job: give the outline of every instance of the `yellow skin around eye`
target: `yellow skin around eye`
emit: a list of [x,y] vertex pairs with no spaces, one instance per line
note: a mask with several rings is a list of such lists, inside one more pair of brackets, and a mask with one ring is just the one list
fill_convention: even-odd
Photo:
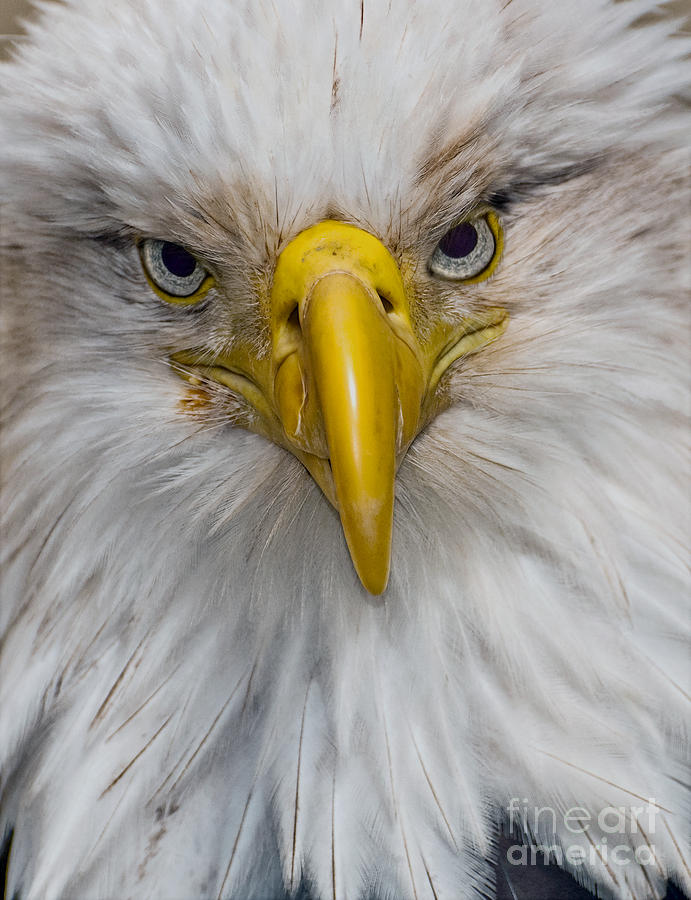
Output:
[[143,272],[149,285],[159,298],[170,304],[180,306],[190,306],[199,303],[205,296],[214,283],[214,279],[211,274],[207,274],[199,287],[194,293],[188,296],[178,296],[169,294],[156,285],[149,273],[142,251],[143,242],[138,242],[137,247],[139,254]]
[[480,273],[476,276],[465,280],[464,283],[469,284],[480,282],[491,276],[495,270],[502,256],[504,243],[503,229],[497,216],[494,212],[488,211],[485,216],[487,222],[493,235],[495,242],[495,252],[488,266]]

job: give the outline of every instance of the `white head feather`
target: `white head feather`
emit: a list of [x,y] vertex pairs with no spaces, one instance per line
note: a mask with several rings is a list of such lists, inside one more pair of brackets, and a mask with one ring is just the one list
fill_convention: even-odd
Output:
[[[689,322],[685,306],[685,119],[671,101],[684,82],[683,45],[663,24],[629,27],[653,2],[382,2],[71,1],[49,8],[14,62],[3,66],[0,142],[5,360],[3,645],[0,672],[1,825],[15,828],[8,887],[23,897],[273,897],[307,882],[316,897],[475,897],[488,888],[496,831],[512,799],[555,810],[556,832],[544,816],[541,842],[584,846],[586,864],[565,866],[618,898],[661,896],[667,876],[689,882],[682,767],[687,582],[682,552],[689,529],[687,439]],[[381,602],[367,597],[354,574],[336,514],[290,454],[233,425],[226,405],[186,414],[186,387],[166,364],[171,346],[216,345],[235,334],[251,334],[263,352],[261,301],[278,251],[300,230],[328,216],[342,218],[378,235],[396,255],[418,261],[418,286],[430,307],[456,318],[477,304],[507,307],[512,323],[501,340],[455,367],[451,389],[456,403],[418,438],[399,472],[391,583]],[[440,235],[480,200],[501,206],[507,247],[490,281],[464,289],[436,284],[425,265]],[[216,266],[222,288],[200,314],[168,307],[150,292],[132,240],[138,233],[180,241]],[[644,806],[643,797],[658,803],[654,865],[605,863],[589,849],[605,835],[595,820],[603,808]],[[562,814],[577,805],[594,817],[588,834],[569,833]],[[644,846],[642,831],[627,827],[622,844]]]

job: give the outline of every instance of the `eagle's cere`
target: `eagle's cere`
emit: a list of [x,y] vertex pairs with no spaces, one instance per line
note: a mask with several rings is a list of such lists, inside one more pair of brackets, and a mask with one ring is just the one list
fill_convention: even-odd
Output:
[[40,22],[1,70],[0,163],[3,359],[0,837],[11,834],[6,896],[23,900],[198,897],[270,900],[304,891],[316,899],[492,897],[498,828],[522,824],[524,838],[563,850],[559,863],[587,887],[618,900],[661,899],[669,882],[691,886],[686,777],[688,457],[689,374],[687,116],[677,98],[686,82],[685,45],[648,0],[419,0],[70,0],[43,6]]

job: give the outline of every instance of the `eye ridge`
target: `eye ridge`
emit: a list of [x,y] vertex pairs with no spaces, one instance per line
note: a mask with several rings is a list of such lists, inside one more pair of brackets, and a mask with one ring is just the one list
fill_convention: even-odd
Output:
[[189,250],[176,242],[159,239],[148,238],[140,242],[139,247],[141,263],[151,286],[158,295],[168,302],[177,303],[197,303],[203,294],[202,287],[210,285],[210,274]]

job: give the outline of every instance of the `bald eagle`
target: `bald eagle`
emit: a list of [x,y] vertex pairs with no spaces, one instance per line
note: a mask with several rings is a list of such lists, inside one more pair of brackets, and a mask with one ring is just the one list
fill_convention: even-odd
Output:
[[7,896],[27,900],[127,898],[269,900],[306,892],[316,900],[467,900],[494,896],[495,873],[531,865],[538,849],[588,889],[618,900],[663,898],[669,881],[689,890],[688,795],[688,443],[689,375],[687,114],[677,100],[688,74],[685,43],[655,14],[655,2],[509,0],[68,0],[43,6],[40,20],[1,71],[0,154],[3,370],[0,835],[7,834]]

